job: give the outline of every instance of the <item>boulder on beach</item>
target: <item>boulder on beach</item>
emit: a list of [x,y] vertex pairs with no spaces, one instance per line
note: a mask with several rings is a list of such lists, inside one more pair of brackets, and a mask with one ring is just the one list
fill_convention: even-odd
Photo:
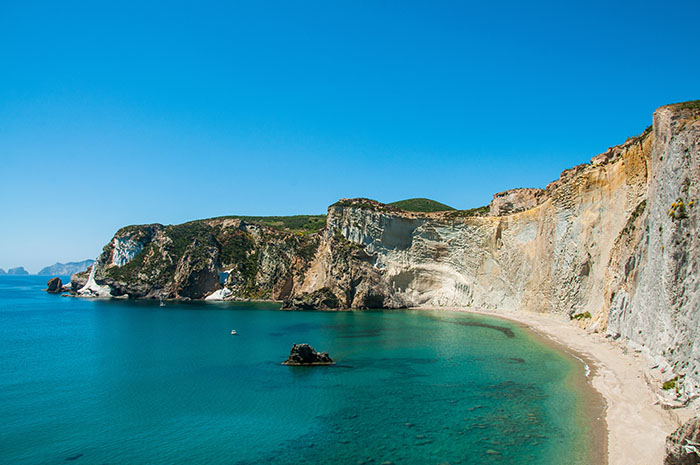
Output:
[[46,291],[49,293],[61,293],[63,290],[63,284],[60,278],[59,277],[55,277],[50,279],[47,283],[47,287]]
[[293,366],[307,366],[330,365],[335,363],[326,352],[318,353],[308,344],[294,344],[292,348],[288,359],[282,364]]

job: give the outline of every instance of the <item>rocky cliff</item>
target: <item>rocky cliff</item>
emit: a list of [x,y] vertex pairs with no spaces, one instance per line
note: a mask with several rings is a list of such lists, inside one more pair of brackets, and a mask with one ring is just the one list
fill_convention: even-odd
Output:
[[168,226],[158,224],[129,226],[119,230],[90,269],[72,276],[71,282],[75,293],[85,296],[174,299],[259,299],[280,300],[290,295],[312,259],[318,245],[318,235],[314,232],[325,223],[323,216],[286,218],[287,223],[266,219],[218,218]]
[[[608,265],[618,238],[635,212],[643,210],[648,181],[648,161],[652,153],[653,133],[649,131],[593,159],[590,163],[566,171],[543,191],[523,189],[497,194],[488,213],[484,210],[425,213],[398,211],[388,206],[364,199],[342,200],[328,209],[327,227],[322,233],[318,255],[298,289],[310,293],[325,287],[334,290],[342,306],[360,306],[353,296],[362,291],[366,280],[372,281],[373,301],[387,307],[414,306],[472,306],[482,308],[516,309],[525,307],[536,311],[575,314],[597,314],[606,305],[602,290],[607,282]],[[346,261],[341,251],[352,247],[356,249]]]
[[700,174],[700,101],[662,107],[654,113],[654,126],[563,174],[544,189],[517,189],[496,194],[490,206],[468,211],[413,212],[367,199],[344,199],[329,207],[325,227],[301,232],[234,218],[204,220],[176,226],[148,225],[123,228],[104,249],[90,276],[74,276],[74,287],[84,294],[156,298],[283,299],[285,309],[390,308],[413,306],[466,306],[567,314],[581,325],[614,338],[623,338],[678,377],[673,389],[686,398],[698,390],[700,363],[700,308],[698,210]]
[[[700,377],[700,233],[699,225],[700,211],[700,101],[659,108],[655,113],[653,129],[654,145],[648,164],[649,173],[643,208],[637,209],[630,214],[624,229],[619,234],[608,265],[604,290],[604,305],[599,312],[601,323],[607,318],[607,334],[613,337],[622,337],[657,359],[662,366],[667,362],[675,373],[681,377],[673,388],[682,395],[684,388],[697,391]],[[682,383],[684,375],[689,378]]]

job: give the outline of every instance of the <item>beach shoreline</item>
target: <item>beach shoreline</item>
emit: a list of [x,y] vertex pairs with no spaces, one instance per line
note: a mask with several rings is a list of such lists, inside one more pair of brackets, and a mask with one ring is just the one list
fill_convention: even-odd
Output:
[[607,452],[607,464],[612,465],[662,464],[665,456],[665,437],[675,430],[684,419],[694,415],[690,407],[668,411],[659,405],[657,396],[648,383],[645,369],[649,362],[644,356],[628,349],[622,344],[609,341],[599,334],[588,332],[570,322],[565,316],[544,314],[523,311],[513,312],[464,308],[416,307],[420,310],[459,312],[494,317],[517,323],[583,361],[591,370],[587,380],[604,401],[602,424],[605,429],[600,437],[592,439],[592,444],[603,444]]

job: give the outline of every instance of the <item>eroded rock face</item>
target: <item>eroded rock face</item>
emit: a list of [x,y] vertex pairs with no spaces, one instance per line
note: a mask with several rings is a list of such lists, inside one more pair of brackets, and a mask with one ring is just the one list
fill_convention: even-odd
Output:
[[212,234],[202,239],[195,239],[186,249],[176,268],[171,287],[175,293],[174,297],[196,299],[202,299],[214,289],[219,290],[219,277],[218,272],[220,265],[219,249]]
[[522,188],[517,189],[513,189],[495,194],[490,204],[489,214],[492,216],[501,216],[528,210],[535,207],[543,200],[545,193],[544,189]]
[[58,277],[54,277],[47,282],[47,287],[46,291],[49,293],[61,293],[63,289],[63,284],[60,278]]
[[282,308],[286,310],[309,310],[313,309],[320,310],[332,310],[341,308],[340,302],[336,295],[328,288],[323,288],[311,293],[305,293],[286,300],[285,301]]
[[139,241],[130,236],[126,236],[122,237],[115,237],[113,240],[112,265],[121,266],[126,264],[134,258],[143,248],[143,244]]
[[[315,258],[289,298],[285,299],[284,308],[297,309],[316,308],[320,309],[373,308],[399,308],[405,305],[390,287],[390,282],[385,279],[384,272],[377,264],[376,259],[378,254],[368,247],[348,239],[344,234],[362,233],[361,224],[355,229],[346,229],[344,233],[339,227],[344,226],[356,227],[352,222],[345,222],[337,215],[348,211],[346,207],[332,207],[329,210],[327,229],[321,233],[320,244]],[[395,238],[398,242],[406,239],[397,234]]]
[[[603,291],[608,263],[618,235],[647,191],[647,160],[651,153],[653,136],[645,133],[638,141],[626,143],[609,162],[583,166],[564,172],[563,178],[550,184],[546,190],[514,190],[496,197],[495,208],[504,208],[505,199],[509,199],[508,215],[500,216],[463,216],[462,212],[412,213],[399,211],[366,199],[344,200],[330,207],[318,254],[293,297],[327,288],[336,294],[343,307],[470,306],[483,308],[516,309],[524,307],[537,311],[570,314],[588,312],[595,316],[604,306]],[[516,211],[533,204],[537,205],[524,211]]]
[[84,271],[76,273],[71,276],[70,283],[70,292],[76,295],[78,290],[84,287],[88,280],[90,274],[92,270],[92,264]]
[[692,397],[692,391],[698,392],[697,384],[700,377],[700,249],[700,109],[683,108],[681,104],[661,108],[655,112],[653,130],[654,146],[649,162],[650,173],[644,208],[628,216],[628,223],[619,234],[618,245],[611,255],[605,291],[605,302],[610,304],[602,310],[608,317],[607,335],[628,340],[634,347],[661,362],[667,362],[676,374],[688,374],[679,390],[680,398]]
[[320,353],[315,351],[309,344],[294,344],[287,360],[282,364],[293,366],[303,366],[326,365],[330,365],[334,363],[328,354],[324,352]]
[[700,464],[700,416],[690,420],[681,426],[666,439],[666,456],[664,461],[664,465],[695,465]]

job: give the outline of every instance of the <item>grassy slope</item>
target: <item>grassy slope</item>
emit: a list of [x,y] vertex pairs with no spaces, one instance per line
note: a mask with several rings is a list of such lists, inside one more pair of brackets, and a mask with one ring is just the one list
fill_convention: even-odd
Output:
[[454,211],[454,208],[433,200],[424,198],[413,198],[390,203],[389,205],[408,211],[415,212],[429,212],[450,211]]

